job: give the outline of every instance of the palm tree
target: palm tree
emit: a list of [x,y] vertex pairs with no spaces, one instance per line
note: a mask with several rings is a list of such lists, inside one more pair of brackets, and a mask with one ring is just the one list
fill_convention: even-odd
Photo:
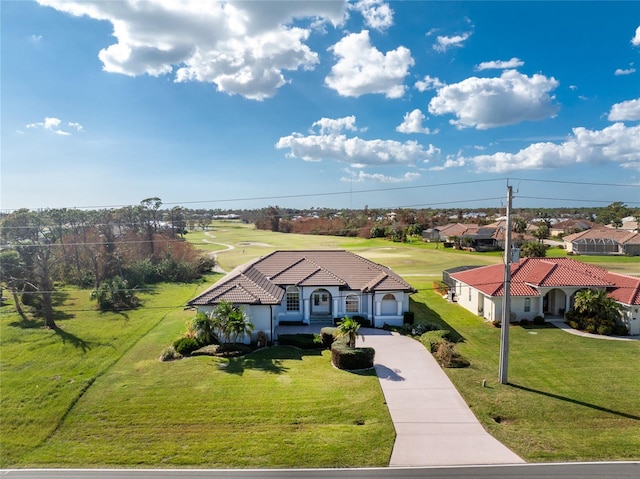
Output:
[[615,301],[608,297],[606,291],[602,290],[592,290],[588,289],[577,292],[575,296],[574,307],[575,311],[581,316],[583,324],[591,324],[594,330],[612,331],[615,326],[617,320],[620,316],[620,307]]
[[335,334],[335,338],[342,337],[347,337],[347,346],[351,348],[355,348],[356,340],[359,335],[364,341],[364,336],[357,333],[360,327],[359,323],[353,319],[347,316],[341,321],[337,327]]
[[253,332],[254,326],[249,320],[249,318],[246,312],[236,307],[228,319],[227,331],[229,336],[233,335],[234,343],[237,343],[239,336],[243,338],[247,334],[249,335]]
[[220,341],[224,338],[227,342],[229,338],[227,328],[230,317],[236,308],[228,301],[222,300],[210,314],[211,323]]

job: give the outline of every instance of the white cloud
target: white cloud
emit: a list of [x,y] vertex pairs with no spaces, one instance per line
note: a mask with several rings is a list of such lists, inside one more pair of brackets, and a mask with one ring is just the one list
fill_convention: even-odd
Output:
[[516,153],[499,152],[491,155],[484,155],[458,159],[474,164],[479,172],[505,173],[517,170],[527,170],[549,168],[556,168],[578,164],[618,164],[623,167],[636,169],[640,169],[640,125],[632,127],[627,127],[622,123],[616,123],[602,130],[589,130],[583,127],[574,128],[572,134],[563,143],[557,144],[549,142],[535,143]]
[[466,32],[460,35],[448,36],[439,36],[436,38],[436,42],[433,46],[433,49],[439,52],[444,52],[451,48],[458,48],[462,47],[464,42],[471,36],[473,32]]
[[615,70],[614,75],[619,76],[623,75],[627,75],[635,73],[636,69],[631,67],[627,69],[621,69],[619,68]]
[[393,140],[386,140],[380,139],[366,140],[355,136],[350,138],[342,131],[355,129],[355,117],[352,123],[349,116],[331,123],[325,118],[313,124],[318,131],[306,136],[296,133],[280,138],[275,146],[279,149],[289,149],[288,157],[299,158],[305,161],[320,161],[324,159],[330,159],[360,167],[371,165],[390,165],[403,164],[412,166],[419,162],[427,162],[440,152],[431,144],[426,150],[420,143],[413,141],[400,142]]
[[332,67],[331,72],[325,79],[326,84],[343,96],[358,97],[364,94],[377,93],[383,94],[388,98],[399,98],[404,95],[406,87],[403,83],[405,77],[408,73],[409,67],[414,65],[414,61],[409,50],[401,46],[384,54],[370,44],[369,31],[363,30],[362,32],[347,35],[330,48],[338,59],[337,63]]
[[40,43],[43,37],[40,35],[32,34],[30,37],[30,41],[34,43]]
[[[41,129],[52,132],[58,135],[65,136],[69,136],[72,134],[67,131],[60,128],[62,124],[62,120],[58,118],[54,117],[45,117],[44,122],[36,122],[27,124],[25,128],[32,129]],[[68,122],[68,126],[74,129],[79,132],[83,130],[83,126],[79,123],[73,122]]]
[[343,130],[357,131],[356,122],[356,117],[352,115],[350,116],[337,119],[323,118],[313,123],[312,128],[312,133],[314,127],[319,127],[319,134],[339,134]]
[[429,103],[429,112],[435,115],[454,114],[458,120],[450,120],[451,124],[455,125],[459,128],[472,127],[484,129],[517,123],[528,120],[538,120],[555,115],[558,109],[550,92],[560,84],[553,78],[538,74],[529,77],[514,70],[505,70],[499,78],[484,78],[470,77],[458,83],[448,85],[439,89],[437,94]]
[[414,86],[417,89],[422,92],[429,90],[434,90],[442,87],[446,85],[445,83],[441,81],[438,77],[433,77],[426,75],[423,80],[417,81]]
[[390,5],[382,0],[359,0],[352,8],[360,12],[365,20],[365,25],[370,28],[380,31],[384,31],[393,25],[393,10],[388,6]]
[[406,172],[403,176],[399,177],[389,176],[378,173],[367,173],[363,171],[355,172],[349,169],[343,170],[350,176],[346,177],[342,177],[340,180],[344,182],[361,182],[374,181],[382,183],[398,183],[415,181],[421,177],[420,173],[410,172]]
[[429,170],[434,171],[441,171],[449,168],[458,167],[463,167],[466,163],[465,158],[461,157],[455,158],[457,157],[448,156],[444,164],[442,165],[430,167]]
[[514,69],[524,65],[524,62],[518,58],[514,57],[509,60],[505,61],[492,61],[482,62],[474,68],[479,71],[490,69]]
[[[405,114],[403,121],[400,125],[396,127],[396,131],[403,133],[419,133],[430,134],[433,132],[427,127],[424,127],[422,124],[426,117],[421,111],[420,109],[414,109],[413,111]],[[435,130],[433,133],[438,133]]]
[[640,98],[635,99],[614,104],[611,109],[608,116],[608,121],[631,121],[640,120]]
[[635,46],[640,46],[640,26],[638,26],[635,32],[635,34],[631,41],[631,43]]
[[[202,0],[108,1],[92,1],[38,0],[39,3],[76,16],[85,16],[113,24],[116,43],[100,51],[98,55],[105,71],[133,76],[145,74],[156,76],[175,73],[175,82],[199,81],[216,84],[218,90],[230,94],[238,94],[250,99],[261,100],[273,96],[279,88],[288,82],[283,72],[301,69],[312,69],[318,62],[318,55],[305,44],[313,28],[328,23],[338,26],[346,16],[346,2],[257,2]],[[301,26],[301,20],[308,20],[307,28]],[[299,26],[290,26],[295,19]]]

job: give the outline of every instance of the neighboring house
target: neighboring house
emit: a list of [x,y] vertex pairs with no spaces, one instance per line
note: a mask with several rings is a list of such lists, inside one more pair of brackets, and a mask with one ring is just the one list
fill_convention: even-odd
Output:
[[596,228],[570,235],[563,238],[565,248],[568,253],[578,254],[601,255],[626,255],[633,256],[640,255],[640,234],[635,232],[618,229],[605,228],[597,229]]
[[198,312],[210,313],[223,299],[243,308],[254,324],[254,332],[263,330],[271,339],[275,325],[290,322],[301,322],[307,324],[331,324],[334,318],[358,315],[370,319],[372,326],[402,325],[404,312],[409,310],[409,295],[416,291],[398,275],[386,267],[344,250],[308,250],[304,251],[277,251],[236,268],[204,292],[189,302],[189,306],[197,307]]
[[[423,240],[428,242],[439,241],[450,243],[455,239],[462,244],[463,247],[468,247],[478,251],[492,251],[500,249],[504,249],[505,240],[506,222],[502,220],[495,223],[484,226],[480,226],[476,224],[467,224],[455,223],[424,230],[422,234]],[[529,241],[537,241],[536,237],[526,234],[519,234],[512,231],[512,245],[517,246]]]
[[[622,309],[620,323],[625,325],[631,334],[636,335],[640,334],[640,278],[609,272],[605,269],[568,258],[526,258],[511,265],[511,276],[510,289],[512,320],[526,319],[531,320],[537,316],[563,316],[566,311],[572,309],[576,292],[585,289],[604,290],[608,292],[608,296],[620,304]],[[500,321],[502,317],[502,308],[504,292],[504,265],[499,264],[450,273],[454,298],[462,306],[468,310],[483,317],[489,321]]]
[[588,220],[582,219],[571,219],[558,222],[551,225],[550,230],[550,237],[556,237],[583,231],[588,230],[598,225]]

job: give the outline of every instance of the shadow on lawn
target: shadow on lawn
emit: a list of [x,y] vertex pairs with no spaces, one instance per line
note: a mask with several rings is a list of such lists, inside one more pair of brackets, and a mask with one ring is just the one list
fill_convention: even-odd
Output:
[[593,409],[603,412],[612,414],[629,419],[640,420],[640,417],[626,413],[599,406],[581,401],[569,398],[551,393],[542,391],[511,383],[509,383],[510,386],[525,391],[568,402]]
[[62,341],[66,344],[68,341],[72,345],[77,348],[81,348],[85,352],[91,350],[91,346],[89,342],[85,341],[71,333],[67,332],[62,329],[58,327],[54,330],[56,334],[61,337]]
[[464,341],[464,337],[448,323],[435,311],[428,306],[423,302],[418,302],[411,298],[410,299],[410,311],[414,312],[416,320],[423,323],[435,323],[441,325],[443,329],[450,331],[450,340],[455,343]]
[[318,356],[322,354],[322,351],[318,349],[302,349],[286,346],[273,346],[275,347],[266,348],[259,350],[249,355],[235,358],[228,358],[228,366],[220,368],[230,374],[242,375],[245,370],[258,370],[274,374],[283,374],[290,369],[282,364],[286,360],[302,360],[304,356]]

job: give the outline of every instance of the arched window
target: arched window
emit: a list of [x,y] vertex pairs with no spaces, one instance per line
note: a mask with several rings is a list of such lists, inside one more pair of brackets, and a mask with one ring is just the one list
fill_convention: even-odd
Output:
[[382,299],[382,301],[396,301],[396,299],[394,295],[390,293],[386,294],[385,295]]
[[359,299],[357,295],[348,295],[345,300],[345,309],[347,313],[355,313],[359,312]]
[[300,302],[299,291],[297,287],[293,286],[288,286],[286,292],[286,311],[299,311],[300,307]]

